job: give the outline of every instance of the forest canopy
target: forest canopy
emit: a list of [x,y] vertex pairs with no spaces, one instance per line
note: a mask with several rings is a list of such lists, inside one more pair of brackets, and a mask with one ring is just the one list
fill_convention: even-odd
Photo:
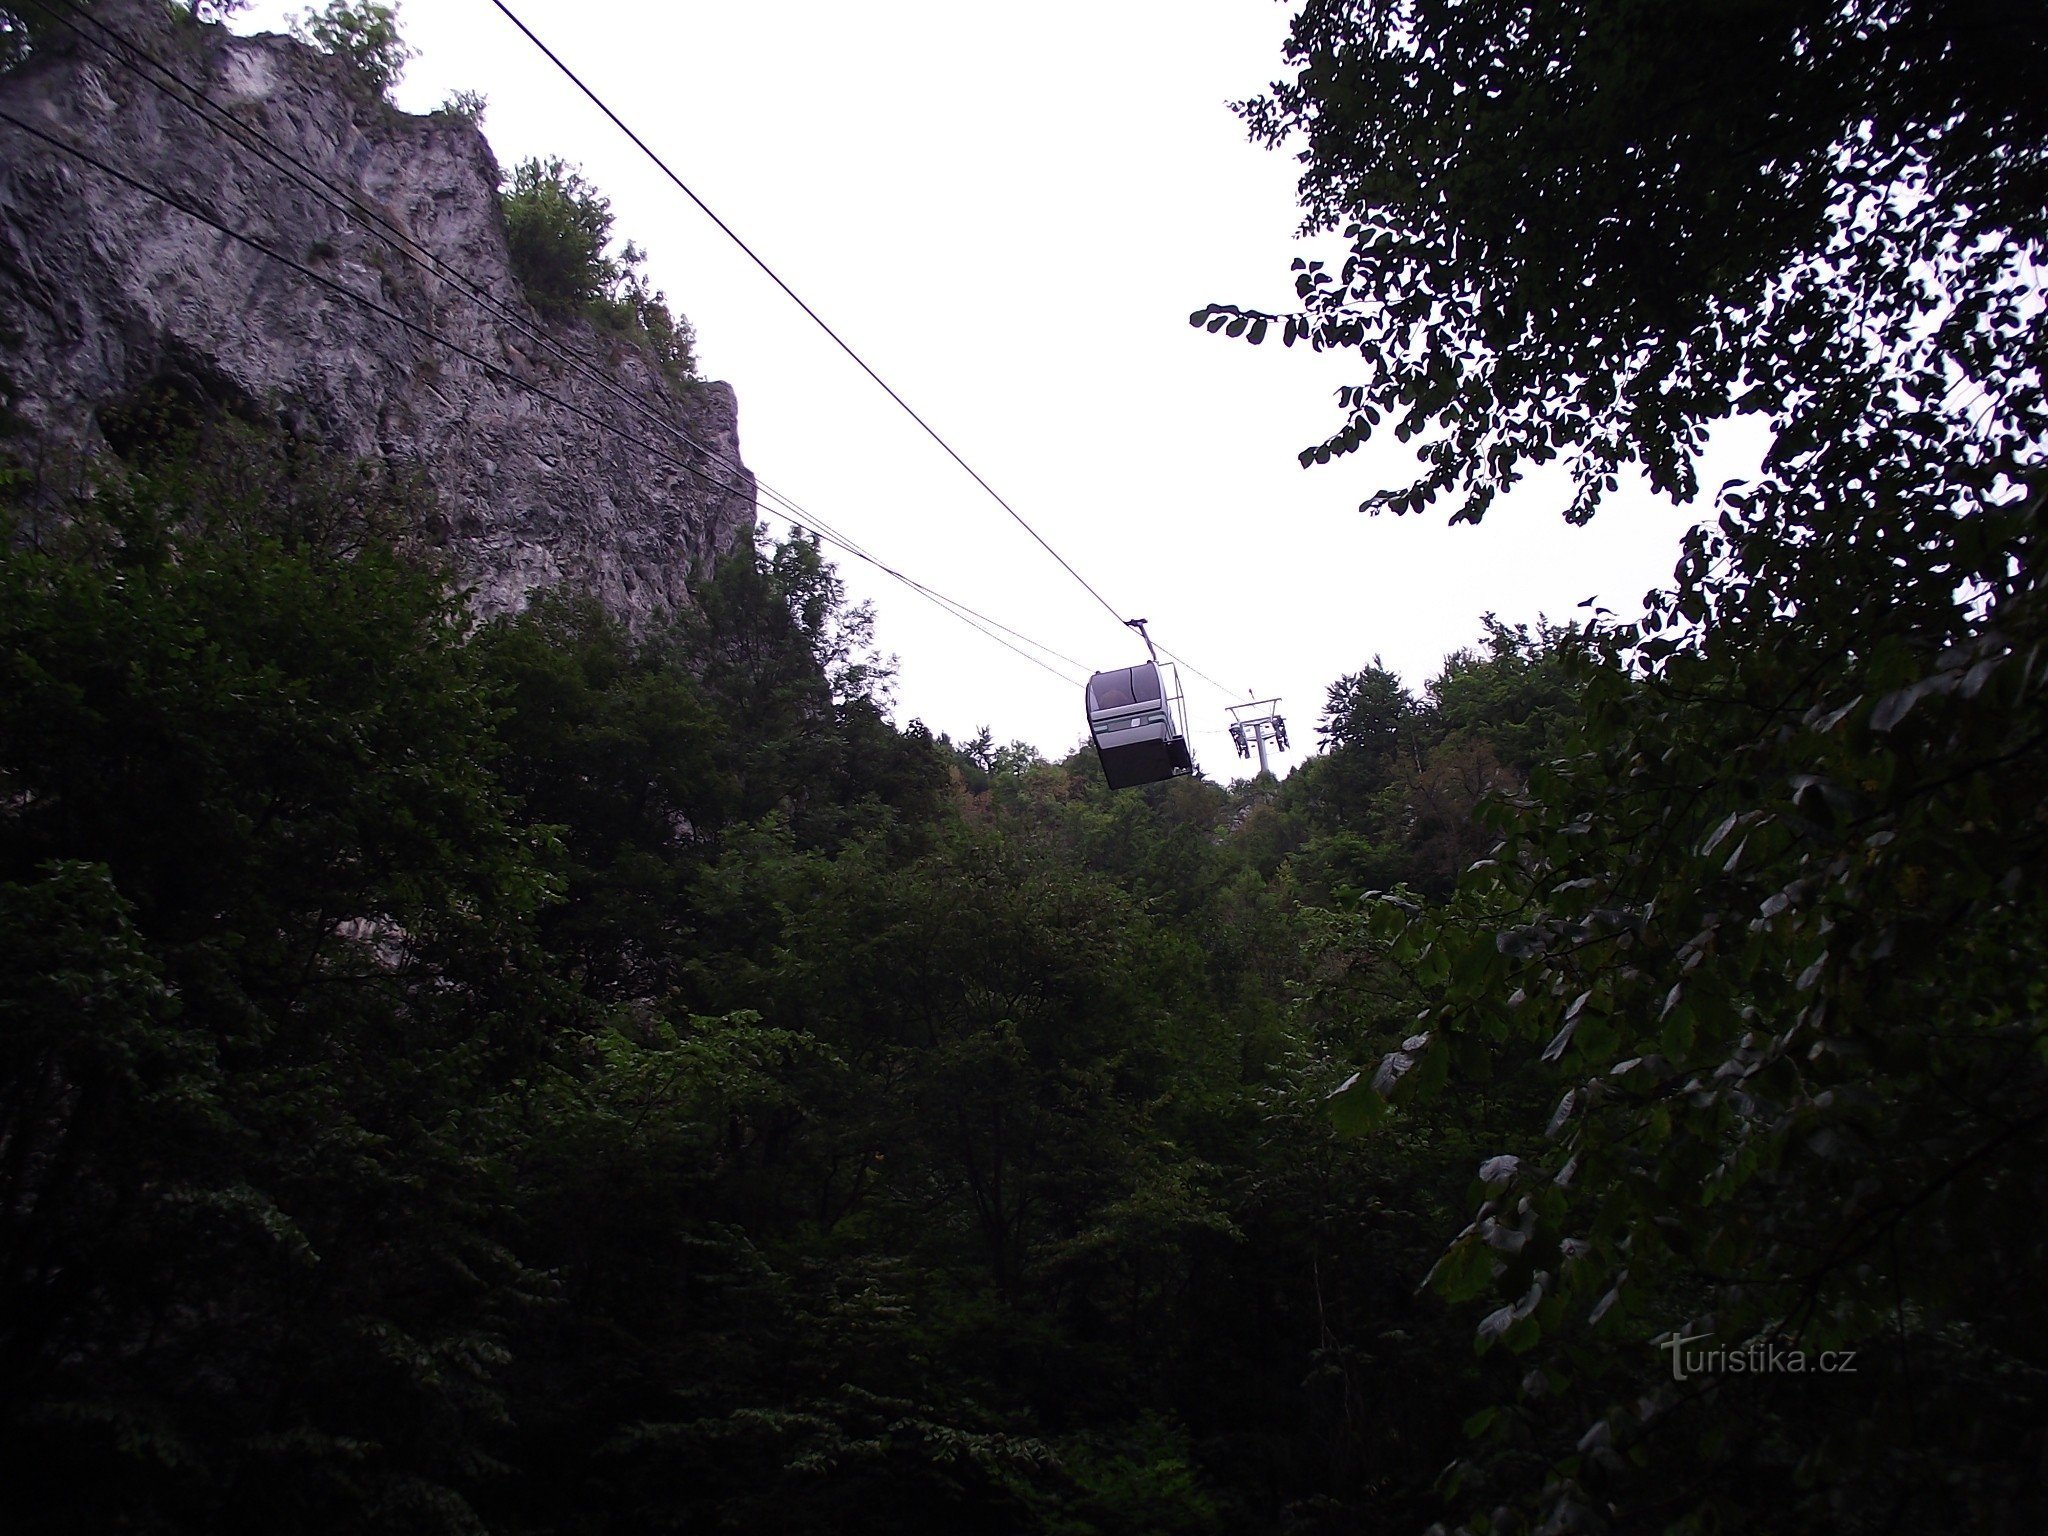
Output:
[[[1362,872],[1441,882],[1445,855],[1407,832],[1452,733],[1512,762],[1513,722],[1450,708],[1417,727],[1418,780],[1379,784],[1341,847],[1337,799],[1293,782],[1227,791],[1193,780],[1112,797],[1095,766],[890,725],[864,620],[809,540],[739,553],[699,577],[693,613],[642,640],[568,596],[478,628],[419,532],[428,514],[409,481],[275,434],[218,425],[191,443],[142,442],[80,487],[14,474],[0,577],[0,1061],[0,1465],[22,1530],[764,1531],[1348,1529],[1354,1507],[1418,1523],[1483,1377],[1446,1310],[1413,1291],[1470,1170],[1469,1126],[1411,1154],[1339,1137],[1321,1106],[1378,1019],[1422,1000],[1388,976],[1359,991],[1297,890],[1353,890]],[[1504,632],[1454,669],[1471,698],[1552,669],[1545,643]],[[1394,1407],[1374,1384],[1430,1373],[1439,1385]]]

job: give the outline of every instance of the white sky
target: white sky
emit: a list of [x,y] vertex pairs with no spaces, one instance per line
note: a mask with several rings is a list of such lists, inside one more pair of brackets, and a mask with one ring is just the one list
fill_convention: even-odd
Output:
[[[1531,484],[1478,528],[1360,516],[1359,500],[1408,476],[1412,459],[1391,443],[1306,471],[1294,454],[1341,424],[1332,394],[1352,377],[1344,359],[1203,334],[1186,317],[1209,300],[1290,308],[1295,162],[1251,145],[1227,106],[1276,77],[1289,10],[1271,0],[1040,0],[1029,7],[918,0],[642,4],[642,0],[508,0],[514,9],[1110,601],[1235,694],[1281,695],[1297,757],[1311,749],[1327,685],[1379,655],[1417,689],[1492,610],[1511,622],[1570,617],[1588,596],[1628,615],[1667,574],[1691,516],[1641,493],[1617,499],[1585,530],[1564,524],[1562,484]],[[416,57],[396,95],[401,106],[426,112],[459,87],[488,96],[484,129],[504,167],[529,155],[563,155],[611,198],[618,233],[649,251],[649,273],[696,326],[702,371],[737,388],[742,451],[758,477],[911,576],[1097,669],[1143,659],[1140,648],[484,0],[404,0],[399,19]],[[898,657],[897,714],[965,739],[982,725],[1059,757],[1084,735],[1080,691],[1023,662],[878,572],[840,557],[850,593],[875,603],[879,648]],[[1241,777],[1218,690],[1185,676],[1198,759],[1213,778]],[[272,31],[301,6],[257,0],[237,29]]]

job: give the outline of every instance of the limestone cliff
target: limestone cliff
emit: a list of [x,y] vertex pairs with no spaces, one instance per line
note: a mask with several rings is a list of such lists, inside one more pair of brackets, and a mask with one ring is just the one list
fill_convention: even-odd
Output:
[[[440,538],[489,613],[517,607],[533,589],[563,583],[588,592],[637,629],[684,602],[687,577],[748,537],[754,518],[754,479],[739,465],[734,394],[724,384],[673,385],[639,349],[577,321],[545,323],[527,304],[510,266],[496,197],[499,169],[477,129],[452,115],[410,116],[364,94],[342,63],[280,36],[247,38],[173,18],[158,0],[104,0],[91,11],[219,108],[367,206],[373,218],[260,158],[160,88],[107,34],[60,35],[0,82],[0,110],[210,214],[336,284],[329,288],[15,127],[0,121],[0,393],[16,427],[42,442],[98,449],[123,405],[165,390],[276,418],[341,450],[415,464],[437,495]],[[419,248],[408,255],[385,226],[394,226]],[[473,284],[514,318],[476,301]]]

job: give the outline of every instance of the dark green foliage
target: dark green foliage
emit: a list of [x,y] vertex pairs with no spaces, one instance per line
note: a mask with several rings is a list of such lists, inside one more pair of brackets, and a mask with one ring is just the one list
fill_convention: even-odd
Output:
[[105,482],[40,549],[11,541],[0,567],[0,896],[7,932],[0,1095],[7,1484],[16,1516],[41,1531],[127,1523],[140,1511],[193,1528],[463,1528],[466,1494],[498,1417],[497,1320],[529,1283],[481,1226],[493,1192],[491,1106],[540,1055],[548,989],[521,936],[547,883],[490,774],[489,722],[443,585],[390,548],[403,503],[386,488],[280,450],[240,452]]
[[[1538,772],[1497,858],[1444,914],[1381,913],[1377,931],[1441,996],[1379,1086],[1398,1099],[1461,1051],[1520,1047],[1545,1094],[1551,1142],[1506,1175],[1437,1271],[1449,1295],[1494,1297],[1480,1337],[1531,1353],[1574,1398],[1534,1394],[1494,1421],[1490,1447],[1546,1436],[1555,1506],[1689,1512],[1761,1529],[1877,1529],[1900,1517],[1986,1529],[2025,1528],[2044,1506],[2029,1435],[2048,1368],[2040,1349],[2039,1235],[2009,1214],[2048,1196],[2038,1154],[2048,1122],[2048,1073],[2035,946],[2046,849],[2036,811],[2047,720],[2026,668],[2044,613],[2038,586],[2025,583],[1988,612],[1982,634],[1929,663],[1902,638],[1828,668],[1825,692],[1792,637],[1728,663],[1700,653],[1670,657],[1645,686],[1621,667],[1620,636],[1589,679],[1586,750]],[[1765,1339],[1805,1354],[1856,1350],[1856,1376],[1677,1383],[1654,1339],[1683,1333],[1730,1348]],[[1479,1487],[1497,1499],[1515,1480],[1482,1453]],[[1571,1450],[1597,1412],[1602,1454]],[[1645,1478],[1619,1458],[1641,1445]]]
[[548,316],[580,316],[607,330],[647,346],[670,377],[680,382],[695,377],[694,332],[687,318],[675,315],[639,270],[645,255],[629,241],[616,255],[610,253],[613,222],[609,201],[583,178],[581,172],[555,157],[520,161],[499,194],[512,266],[530,302]]
[[[1424,996],[1388,963],[1351,964],[1352,920],[1293,910],[1293,851],[1244,831],[1275,806],[1192,780],[1111,796],[1085,757],[1058,765],[981,740],[962,752],[887,723],[868,627],[810,541],[734,553],[675,631],[634,640],[589,605],[553,598],[472,632],[409,540],[406,489],[263,436],[188,442],[136,433],[137,460],[55,521],[45,492],[0,571],[8,688],[0,705],[0,1177],[7,1179],[6,1468],[17,1520],[31,1530],[901,1531],[1352,1530],[1360,1518],[1417,1518],[1489,1376],[1461,1355],[1456,1318],[1414,1290],[1500,1106],[1396,1150],[1339,1137],[1320,1103],[1370,1039]],[[1457,673],[1472,700],[1508,693],[1528,658],[1512,646]]]
[[530,820],[560,829],[562,898],[540,918],[548,947],[587,994],[606,1000],[658,995],[673,985],[677,950],[686,931],[679,903],[702,839],[724,821],[738,792],[716,763],[722,724],[679,662],[673,641],[639,646],[591,604],[549,597],[517,619],[490,625],[475,643],[503,710],[499,775]]
[[1418,721],[1421,707],[1377,657],[1367,670],[1342,678],[1330,686],[1317,734],[1325,750],[1356,755],[1368,769],[1385,773],[1399,758]]
[[[1563,458],[1577,486],[1571,516],[1586,518],[1626,465],[1640,465],[1657,488],[1690,498],[1705,425],[1741,409],[1768,417],[1786,454],[1844,442],[1867,413],[1957,433],[1989,397],[1990,425],[2003,432],[2040,410],[2040,386],[2020,363],[2038,349],[2013,343],[2032,325],[2012,297],[2030,283],[2026,255],[2045,235],[2048,121],[2032,82],[2048,58],[2048,23],[1981,0],[1656,4],[1307,0],[1286,49],[1294,74],[1240,109],[1258,140],[1302,144],[1304,228],[1340,233],[1351,249],[1339,267],[1296,260],[1299,311],[1275,316],[1218,304],[1196,313],[1194,323],[1359,353],[1363,382],[1339,393],[1347,424],[1302,458],[1319,463],[1352,450],[1384,426],[1420,446],[1426,469],[1413,485],[1373,495],[1367,507],[1409,512],[1452,493],[1457,517],[1475,519],[1530,466]],[[1899,356],[1911,357],[1915,388],[1892,399]]]
[[1427,685],[1430,723],[1447,738],[1481,743],[1510,771],[1523,777],[1567,748],[1581,715],[1577,683],[1569,664],[1576,645],[1576,631],[1541,624],[1533,637],[1525,626],[1510,627],[1486,614],[1482,647],[1462,649],[1445,658],[1440,674]]
[[680,643],[700,686],[726,725],[719,746],[721,765],[736,786],[735,814],[748,821],[779,810],[803,844],[833,847],[854,832],[891,828],[909,838],[933,813],[945,777],[928,734],[918,724],[901,734],[887,726],[885,716],[890,667],[870,653],[872,617],[865,605],[845,606],[843,588],[813,538],[799,534],[765,554],[728,558],[698,590],[698,613],[684,624]]
[[[1706,7],[1309,4],[1294,30],[1296,78],[1247,110],[1260,134],[1306,133],[1308,220],[1354,242],[1342,275],[1306,268],[1289,338],[1362,349],[1370,373],[1328,458],[1392,413],[1399,436],[1429,431],[1423,480],[1372,503],[1404,511],[1451,489],[1472,518],[1528,463],[1571,458],[1583,516],[1628,462],[1685,495],[1706,424],[1738,408],[1766,413],[1777,435],[1759,484],[1730,484],[1640,624],[1600,624],[1563,647],[1580,729],[1489,814],[1504,841],[1444,908],[1377,903],[1349,950],[1402,967],[1427,998],[1332,1106],[1347,1123],[1412,1129],[1487,1064],[1542,1092],[1521,1133],[1492,1145],[1475,1215],[1435,1269],[1442,1295],[1477,1303],[1480,1349],[1522,1357],[1526,1374],[1472,1425],[1478,1444],[1446,1488],[1467,1529],[2031,1530],[2044,1516],[2039,1264],[2048,1085],[2039,965],[2044,725],[2037,654],[2044,625],[2040,257],[2048,123],[2024,82],[2048,46],[2048,29],[1969,4]],[[1705,1369],[1679,1382],[1659,1339],[1795,1353],[1807,1374]],[[1855,1376],[1821,1375],[1829,1351],[1855,1351]]]
[[560,159],[529,159],[515,165],[510,183],[500,194],[514,270],[537,308],[567,314],[607,296],[620,275],[617,264],[605,256],[613,222],[608,201]]
[[1487,618],[1484,648],[1454,652],[1419,700],[1380,663],[1333,683],[1319,731],[1327,750],[1300,767],[1274,799],[1275,817],[1292,822],[1289,851],[1298,851],[1293,872],[1314,897],[1403,886],[1440,899],[1495,840],[1479,813],[1487,797],[1522,789],[1533,769],[1562,747],[1577,713],[1577,688],[1565,665],[1575,634],[1546,627],[1534,636]]
[[[1950,637],[1824,650],[1848,620],[1823,601],[1759,630],[1641,628],[1529,634],[1494,624],[1417,696],[1377,665],[1333,686],[1327,751],[1280,785],[1177,782],[1112,796],[1085,752],[1066,762],[890,727],[867,623],[809,540],[734,552],[673,631],[634,639],[590,606],[556,598],[472,631],[409,536],[406,488],[267,438],[182,446],[145,435],[64,522],[33,497],[0,574],[0,1244],[5,1244],[5,1475],[25,1529],[638,1531],[1344,1532],[1421,1527],[1451,1503],[1496,1530],[1548,1511],[1777,1529],[1876,1528],[1904,1508],[1956,1529],[2025,1525],[2036,1507],[2040,1242],[2009,1204],[2040,1199],[2041,985],[2025,959],[2040,907],[2038,512],[2007,513],[2020,559]],[[1853,1400],[1830,1378],[1669,1383],[1662,1331],[1861,1350]]]

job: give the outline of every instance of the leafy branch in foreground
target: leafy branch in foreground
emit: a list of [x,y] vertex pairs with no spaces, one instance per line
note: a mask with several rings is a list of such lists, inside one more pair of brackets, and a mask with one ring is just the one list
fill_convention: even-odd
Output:
[[1981,4],[1722,0],[1686,8],[1592,2],[1308,0],[1294,21],[1285,54],[1295,73],[1238,109],[1259,142],[1302,147],[1304,233],[1337,233],[1350,247],[1342,262],[1295,261],[1299,308],[1285,315],[1210,304],[1191,318],[1212,331],[1357,353],[1363,377],[1338,395],[1346,422],[1302,461],[1328,463],[1389,427],[1425,461],[1416,482],[1369,497],[1367,510],[1416,511],[1449,494],[1455,517],[1475,520],[1530,467],[1562,458],[1576,486],[1570,516],[1583,521],[1632,465],[1658,490],[1689,499],[1708,425],[1740,410],[1769,421],[1784,459],[1844,442],[1873,405],[1947,457],[1994,463],[2040,418],[2042,384],[2026,367],[2040,315],[2025,302],[2048,221],[2048,115],[2032,82],[2048,59],[2048,27]]
[[[1489,1428],[1499,1449],[1546,1426],[1557,1439],[1547,1505],[1625,1521],[1654,1508],[1721,1509],[1755,1528],[1873,1528],[1912,1506],[1970,1523],[2030,1492],[2015,1468],[2042,1374],[2039,1230],[2010,1216],[2048,1197],[2048,1024],[2033,938],[2047,922],[2048,842],[2034,808],[2048,763],[2048,710],[2039,673],[2048,607],[2037,587],[2004,603],[1978,639],[1922,667],[1904,644],[1878,648],[1818,699],[1796,650],[1743,667],[1739,692],[1702,657],[1674,658],[1647,680],[1626,670],[1620,634],[1589,683],[1589,724],[1582,752],[1539,773],[1493,857],[1443,913],[1380,909],[1378,941],[1434,979],[1438,1000],[1408,1038],[1345,1097],[1409,1102],[1469,1049],[1517,1048],[1549,1091],[1544,1146],[1489,1161],[1484,1202],[1435,1270],[1448,1299],[1493,1298],[1478,1340],[1534,1358],[1527,1398]],[[1769,1338],[1811,1354],[1853,1348],[1862,1362],[1854,1382],[1739,1380],[1681,1387],[1653,1340],[1683,1335],[1734,1347]],[[1715,1493],[1737,1468],[1745,1497]]]

